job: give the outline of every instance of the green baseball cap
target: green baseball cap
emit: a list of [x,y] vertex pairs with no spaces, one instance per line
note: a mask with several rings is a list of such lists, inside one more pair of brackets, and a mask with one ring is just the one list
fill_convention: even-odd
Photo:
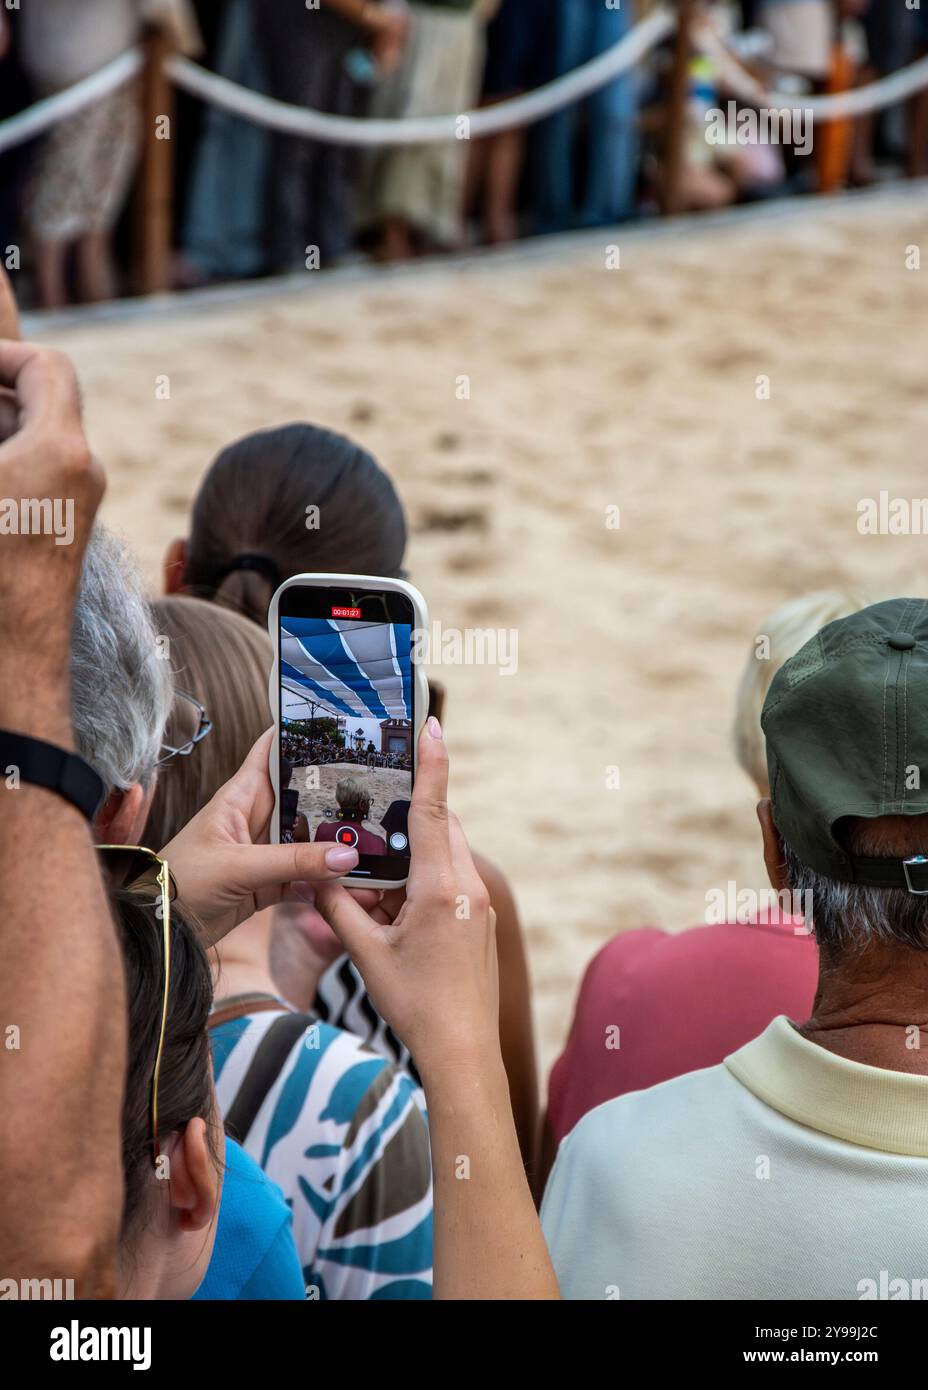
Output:
[[827,625],[780,668],[773,679],[760,717],[766,743],[773,820],[781,836],[807,866],[835,880],[928,894],[928,829],[923,853],[905,860],[851,856],[833,834],[839,818],[928,814],[928,600],[901,598],[879,603]]

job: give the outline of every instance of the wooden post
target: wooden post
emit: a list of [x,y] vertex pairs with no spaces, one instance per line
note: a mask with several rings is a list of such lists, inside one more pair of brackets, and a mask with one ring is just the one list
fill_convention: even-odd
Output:
[[[819,191],[824,194],[836,193],[846,186],[853,154],[856,121],[845,118],[819,124],[813,122],[815,156],[819,181]],[[839,41],[834,47],[827,91],[829,95],[853,89],[856,84],[856,68],[843,43]]]
[[[172,239],[173,189],[174,91],[164,67],[172,49],[163,29],[151,28],[145,38],[146,60],[143,72],[141,99],[143,127],[143,137],[139,184],[136,203],[135,244],[133,260],[133,278],[137,292],[143,295],[161,292],[169,287]],[[168,138],[164,138],[164,117],[170,122]]]
[[681,192],[682,176],[684,171],[688,116],[687,108],[690,78],[690,65],[692,52],[691,33],[694,10],[694,0],[676,0],[677,22],[666,112],[663,179],[661,185],[661,202],[664,215],[672,215],[680,210],[682,203]]

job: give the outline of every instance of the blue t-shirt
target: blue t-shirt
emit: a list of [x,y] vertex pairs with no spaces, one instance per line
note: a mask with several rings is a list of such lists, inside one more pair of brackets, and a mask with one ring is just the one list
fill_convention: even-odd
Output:
[[291,1230],[291,1212],[279,1189],[239,1145],[227,1137],[225,1143],[225,1170],[214,1250],[205,1276],[193,1298],[200,1300],[304,1300],[306,1296],[301,1268]]

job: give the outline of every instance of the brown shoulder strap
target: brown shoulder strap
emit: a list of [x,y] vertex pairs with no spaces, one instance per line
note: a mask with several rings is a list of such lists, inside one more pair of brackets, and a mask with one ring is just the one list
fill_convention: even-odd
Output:
[[209,1016],[208,1027],[212,1029],[233,1020],[248,1016],[254,1013],[268,1011],[290,1011],[282,1001],[270,995],[258,993],[233,996],[214,1007]]

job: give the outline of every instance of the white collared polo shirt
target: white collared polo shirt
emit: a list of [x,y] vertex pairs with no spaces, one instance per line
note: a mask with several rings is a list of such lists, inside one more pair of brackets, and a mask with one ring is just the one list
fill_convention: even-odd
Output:
[[885,1070],[842,1059],[806,1039],[782,1016],[760,1036],[716,1066],[611,1100],[586,1115],[561,1145],[542,1205],[542,1221],[563,1296],[577,1299],[812,1299],[928,1298],[928,1077]]

